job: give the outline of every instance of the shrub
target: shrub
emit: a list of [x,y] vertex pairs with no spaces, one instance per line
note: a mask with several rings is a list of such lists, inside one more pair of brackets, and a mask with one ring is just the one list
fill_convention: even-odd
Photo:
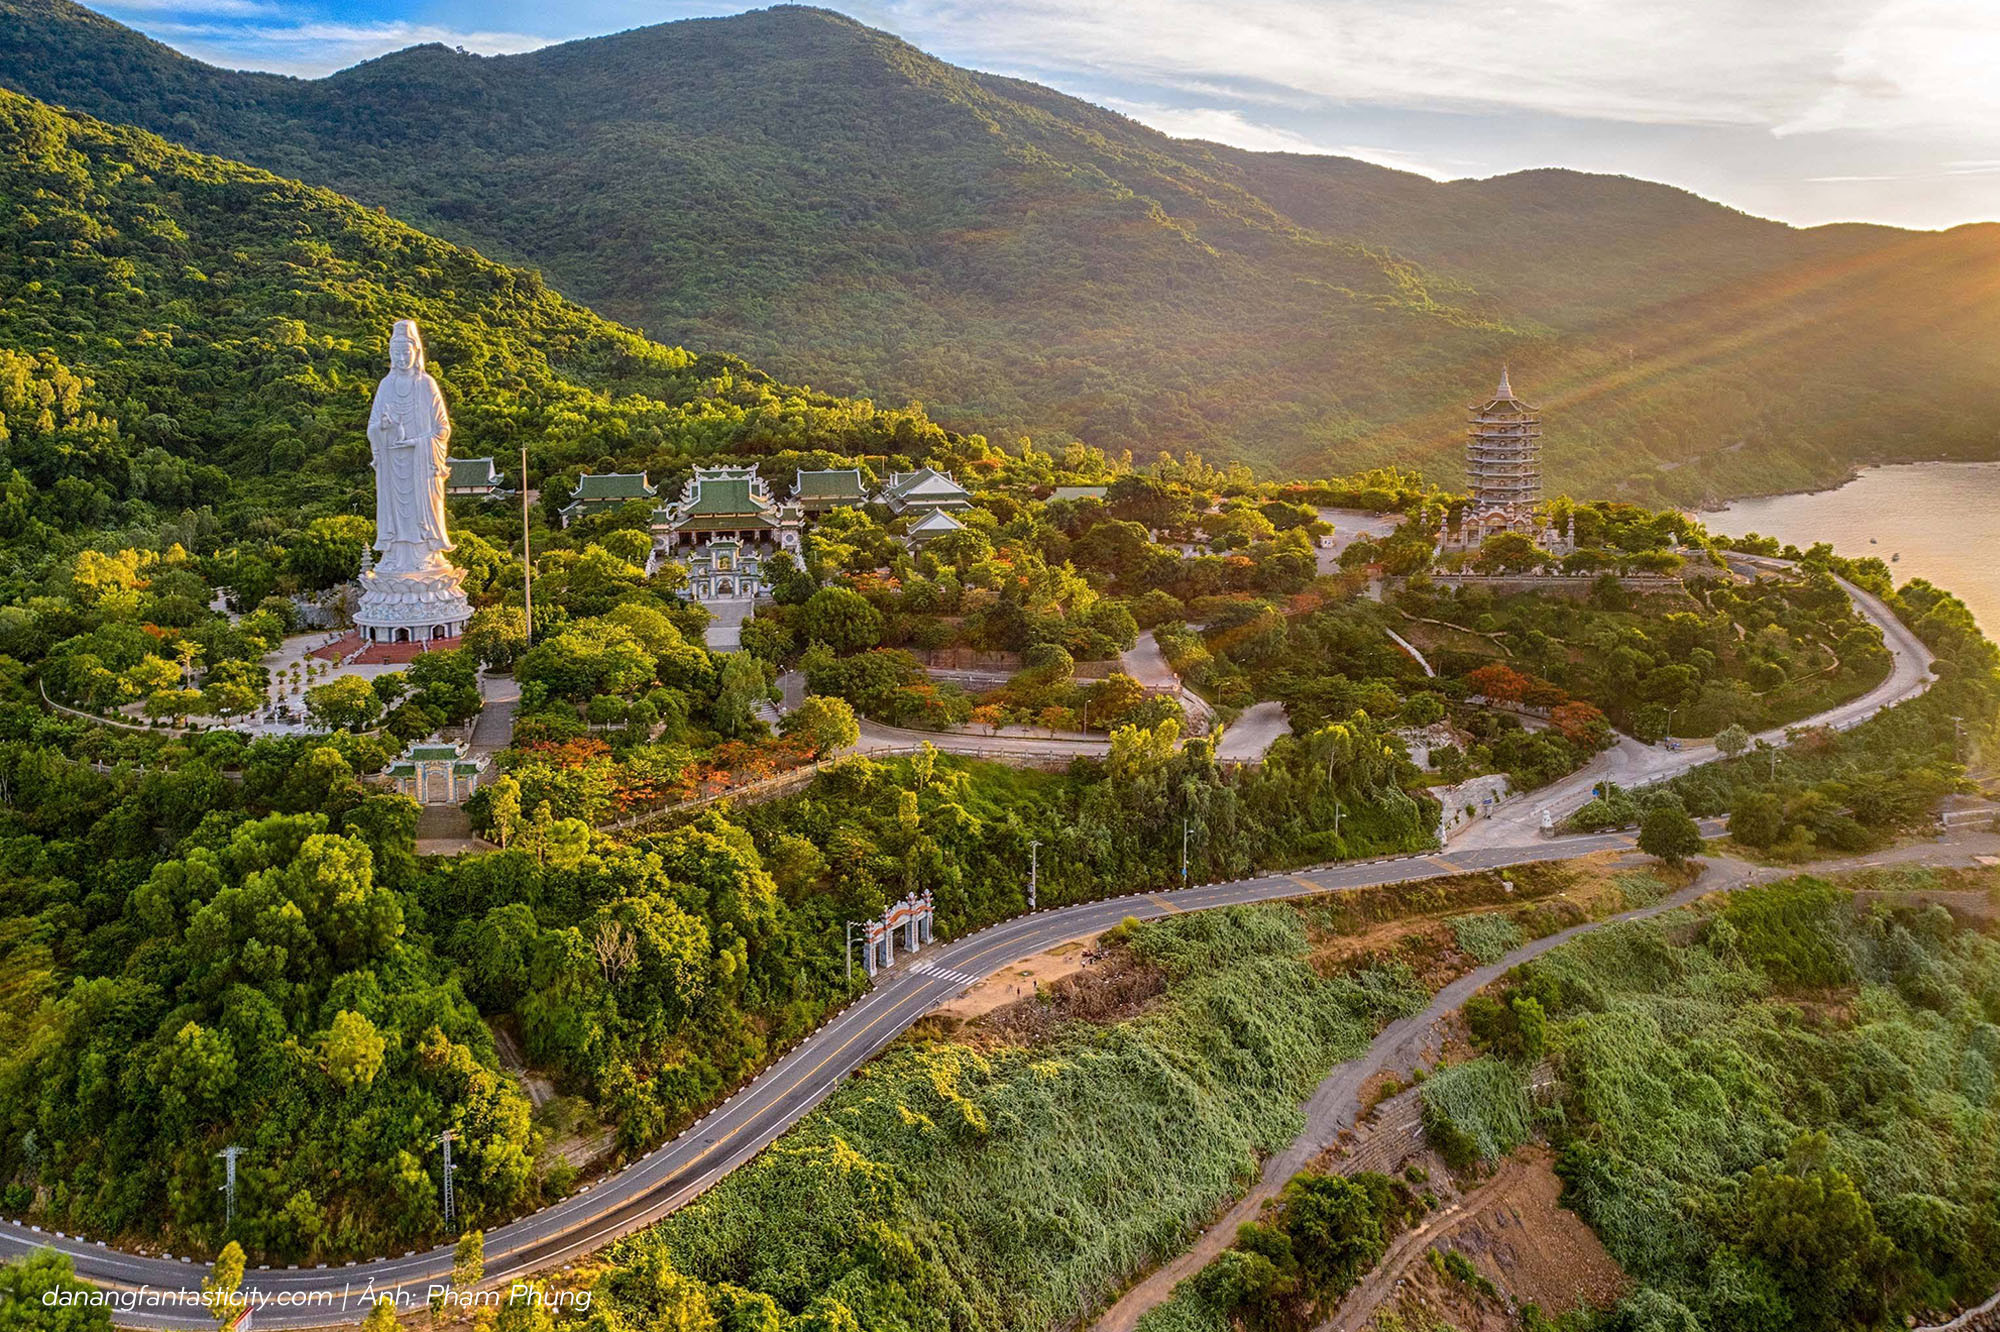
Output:
[[1431,1143],[1454,1169],[1467,1169],[1475,1164],[1495,1162],[1528,1139],[1530,1123],[1529,1105],[1524,1081],[1519,1070],[1499,1059],[1483,1058],[1439,1070],[1424,1083],[1420,1096],[1424,1129]]

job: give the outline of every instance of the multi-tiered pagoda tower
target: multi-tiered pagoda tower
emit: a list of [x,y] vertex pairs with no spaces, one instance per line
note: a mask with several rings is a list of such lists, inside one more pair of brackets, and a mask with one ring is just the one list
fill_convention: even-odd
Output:
[[1543,497],[1540,451],[1541,421],[1536,409],[1515,396],[1504,366],[1496,392],[1488,401],[1472,407],[1466,463],[1472,502],[1454,529],[1448,514],[1438,536],[1438,550],[1476,550],[1489,538],[1505,531],[1525,535],[1553,554],[1566,554],[1574,548],[1573,528],[1560,532],[1545,523],[1538,511]]
[[1482,405],[1473,406],[1467,453],[1467,473],[1476,511],[1506,507],[1529,514],[1542,499],[1540,451],[1541,423],[1535,409],[1513,395],[1507,371],[1504,367],[1495,395]]

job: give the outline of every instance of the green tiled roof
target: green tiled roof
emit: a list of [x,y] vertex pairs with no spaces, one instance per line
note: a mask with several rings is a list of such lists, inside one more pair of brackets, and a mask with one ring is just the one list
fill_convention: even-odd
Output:
[[457,746],[445,744],[421,744],[412,746],[408,751],[408,759],[419,761],[454,760],[460,757]]
[[762,514],[767,506],[752,494],[750,480],[742,478],[716,479],[703,479],[698,485],[695,501],[686,511],[686,516],[707,515],[749,515]]
[[932,468],[927,467],[893,477],[883,494],[892,503],[922,498],[935,501],[948,500],[970,500],[969,493],[950,478]]
[[503,479],[496,471],[491,457],[473,459],[448,458],[449,473],[446,486],[451,489],[466,489],[499,486]]
[[801,470],[796,473],[796,499],[863,501],[866,494],[859,469]]
[[911,535],[934,536],[961,529],[964,525],[943,510],[932,510],[908,529]]
[[648,484],[644,473],[632,474],[585,474],[579,477],[571,498],[575,500],[625,500],[647,498],[655,493],[654,488]]

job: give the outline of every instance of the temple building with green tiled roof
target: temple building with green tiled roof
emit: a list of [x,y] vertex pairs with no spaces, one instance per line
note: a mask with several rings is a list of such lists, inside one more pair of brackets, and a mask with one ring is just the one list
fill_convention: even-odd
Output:
[[908,527],[905,539],[906,545],[913,550],[919,549],[933,538],[952,532],[962,530],[964,525],[941,507],[925,512]]
[[800,469],[796,471],[792,499],[808,514],[816,514],[837,508],[849,507],[865,503],[868,497],[862,472],[858,469],[835,469],[813,470]]
[[515,493],[504,488],[504,478],[497,470],[491,457],[473,459],[447,458],[448,472],[445,489],[448,496],[496,497]]
[[689,595],[700,601],[760,596],[767,590],[762,575],[763,561],[780,550],[800,559],[805,514],[798,501],[779,503],[753,465],[696,468],[678,499],[655,509],[652,528],[656,558],[682,560],[690,570]]
[[596,474],[587,473],[578,477],[570,502],[560,510],[563,526],[567,527],[578,519],[617,509],[632,501],[650,499],[656,496],[656,488],[649,484],[645,472],[631,474],[618,473]]
[[960,510],[972,507],[972,496],[949,474],[925,467],[909,473],[892,473],[877,497],[896,515],[911,509],[929,509]]

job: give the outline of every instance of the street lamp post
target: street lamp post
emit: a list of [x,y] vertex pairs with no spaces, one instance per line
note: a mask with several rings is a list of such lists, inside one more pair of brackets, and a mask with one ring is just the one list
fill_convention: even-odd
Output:
[[1038,855],[1039,839],[1035,839],[1030,842],[1031,856],[1031,875],[1028,890],[1028,906],[1030,911],[1036,910],[1037,906],[1038,874]]
[[1181,876],[1183,887],[1187,887],[1189,872],[1189,857],[1188,852],[1189,844],[1190,820],[1183,818],[1183,841],[1181,859]]

